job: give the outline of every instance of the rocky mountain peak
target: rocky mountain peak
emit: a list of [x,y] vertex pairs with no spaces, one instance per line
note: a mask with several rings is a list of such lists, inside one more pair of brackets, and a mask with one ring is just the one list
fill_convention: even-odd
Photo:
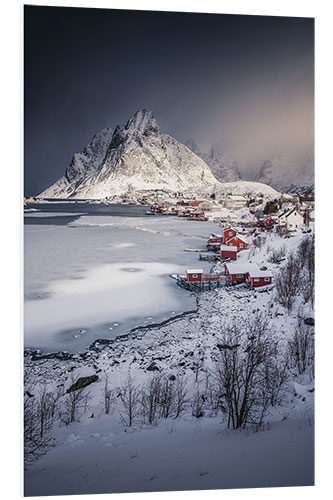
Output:
[[139,134],[148,135],[156,134],[160,134],[160,129],[158,124],[154,116],[153,112],[147,109],[143,109],[137,111],[133,116],[133,117],[128,120],[125,126],[125,130],[129,131],[134,130]]

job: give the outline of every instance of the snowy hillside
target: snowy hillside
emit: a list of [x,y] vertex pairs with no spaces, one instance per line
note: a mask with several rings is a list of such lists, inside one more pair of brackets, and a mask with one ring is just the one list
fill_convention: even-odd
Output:
[[[40,196],[49,198],[66,197],[96,199],[134,192],[155,189],[176,192],[194,192],[198,194],[211,194],[215,189],[217,182],[208,166],[185,146],[166,134],[162,134],[152,112],[146,109],[137,111],[125,126],[117,126],[111,138],[110,128],[103,136],[105,138],[104,147],[99,150],[101,154],[89,166],[85,161],[91,148],[87,147],[80,155],[75,155],[64,176],[49,188],[42,192]],[[107,150],[101,166],[101,159],[106,148]]]
[[217,196],[225,196],[230,194],[235,195],[239,195],[251,197],[262,196],[266,197],[268,199],[274,199],[280,196],[280,193],[270,186],[266,184],[258,182],[253,182],[240,180],[235,182],[227,182],[219,185],[217,189]]
[[[296,332],[307,332],[308,337],[313,335],[313,307],[298,294],[290,311],[279,302],[276,286],[256,291],[241,286],[222,288],[198,293],[196,310],[170,318],[158,324],[150,324],[132,329],[127,335],[96,341],[81,354],[60,353],[45,354],[40,351],[26,351],[25,361],[26,403],[27,411],[40,401],[45,389],[50,397],[56,393],[56,420],[51,422],[45,450],[27,465],[25,473],[26,495],[40,495],[205,489],[313,485],[313,415],[314,395],[313,362],[310,358],[305,370],[300,370],[289,359],[288,343]],[[216,368],[223,353],[238,347],[225,345],[224,332],[241,324],[243,346],[248,344],[250,336],[246,329],[251,325],[258,330],[266,324],[268,342],[278,342],[278,349],[275,353],[279,377],[270,391],[275,403],[270,405],[261,426],[250,425],[232,430],[228,424],[226,406],[216,404],[216,395],[221,394],[219,385],[215,387]],[[287,258],[298,252],[308,237],[299,231],[286,239],[273,232],[248,235],[250,249],[240,253],[239,263],[252,263],[271,268],[275,280],[285,267]],[[166,413],[164,400],[159,402],[152,423],[147,410],[138,409],[159,379],[177,401]],[[68,409],[75,391],[68,392],[77,377],[93,377],[89,385],[76,392],[78,402],[73,420],[68,422]],[[129,426],[125,395],[130,373],[132,377],[135,409],[132,422]],[[162,230],[173,221],[162,218],[154,222]],[[211,272],[220,272],[224,264],[216,263]],[[284,368],[288,351],[288,370]]]
[[219,151],[210,145],[201,142],[197,139],[191,138],[185,144],[189,149],[203,160],[211,169],[217,180],[221,182],[231,182],[241,180],[241,175],[236,162],[227,158]]
[[302,152],[298,154],[276,154],[265,160],[254,180],[255,182],[259,182],[267,184],[283,192],[298,192],[305,193],[312,192],[314,188],[314,158],[313,153]]

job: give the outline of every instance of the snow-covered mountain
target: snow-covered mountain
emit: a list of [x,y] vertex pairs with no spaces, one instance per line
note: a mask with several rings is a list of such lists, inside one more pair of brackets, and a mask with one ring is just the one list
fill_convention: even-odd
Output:
[[284,192],[290,192],[309,193],[313,191],[314,187],[314,159],[313,152],[303,152],[291,154],[292,153],[276,154],[264,161],[257,175],[255,176],[254,181],[264,183]]
[[239,195],[244,196],[249,198],[254,197],[263,197],[266,199],[272,200],[278,198],[280,195],[280,193],[269,185],[257,182],[253,182],[249,181],[240,180],[233,182],[220,183],[216,190],[216,196],[222,198],[228,195]]
[[113,133],[110,129],[105,129],[94,137],[92,141],[81,153],[74,155],[72,162],[66,170],[65,175],[49,188],[42,192],[40,196],[46,198],[62,198],[71,197],[76,198],[99,199],[112,196],[119,196],[137,191],[154,190],[161,190],[185,193],[189,192],[199,194],[213,194],[218,183],[207,164],[184,145],[168,135],[162,134],[153,113],[148,110],[144,109],[136,112],[134,116],[123,126],[117,126]]
[[211,169],[217,180],[221,182],[232,182],[241,180],[241,174],[237,165],[236,161],[227,158],[222,153],[212,146],[204,143],[195,138],[188,139],[185,144],[189,149],[203,160]]

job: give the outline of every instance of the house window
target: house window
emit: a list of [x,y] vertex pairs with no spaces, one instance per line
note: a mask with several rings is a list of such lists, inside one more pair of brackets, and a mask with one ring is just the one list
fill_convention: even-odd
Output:
[[270,280],[270,278],[269,277],[265,277],[264,280],[265,282],[269,282]]
[[243,246],[242,242],[240,245],[240,248],[244,247]]
[[236,278],[243,278],[243,274],[236,274]]
[[254,278],[254,282],[259,282],[260,280],[260,278]]
[[198,278],[198,274],[193,274],[192,277],[194,278]]
[[232,234],[232,231],[229,231],[229,236],[233,235]]

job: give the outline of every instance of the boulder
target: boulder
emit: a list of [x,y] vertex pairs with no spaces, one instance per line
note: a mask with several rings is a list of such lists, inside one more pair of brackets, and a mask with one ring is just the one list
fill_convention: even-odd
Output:
[[304,318],[304,323],[309,326],[314,326],[315,323],[314,318],[310,317],[305,319]]
[[83,388],[89,385],[94,382],[95,382],[99,379],[98,375],[91,375],[93,376],[82,377],[78,378],[66,392],[69,393]]
[[159,369],[155,362],[153,362],[148,366],[147,371],[159,371]]

